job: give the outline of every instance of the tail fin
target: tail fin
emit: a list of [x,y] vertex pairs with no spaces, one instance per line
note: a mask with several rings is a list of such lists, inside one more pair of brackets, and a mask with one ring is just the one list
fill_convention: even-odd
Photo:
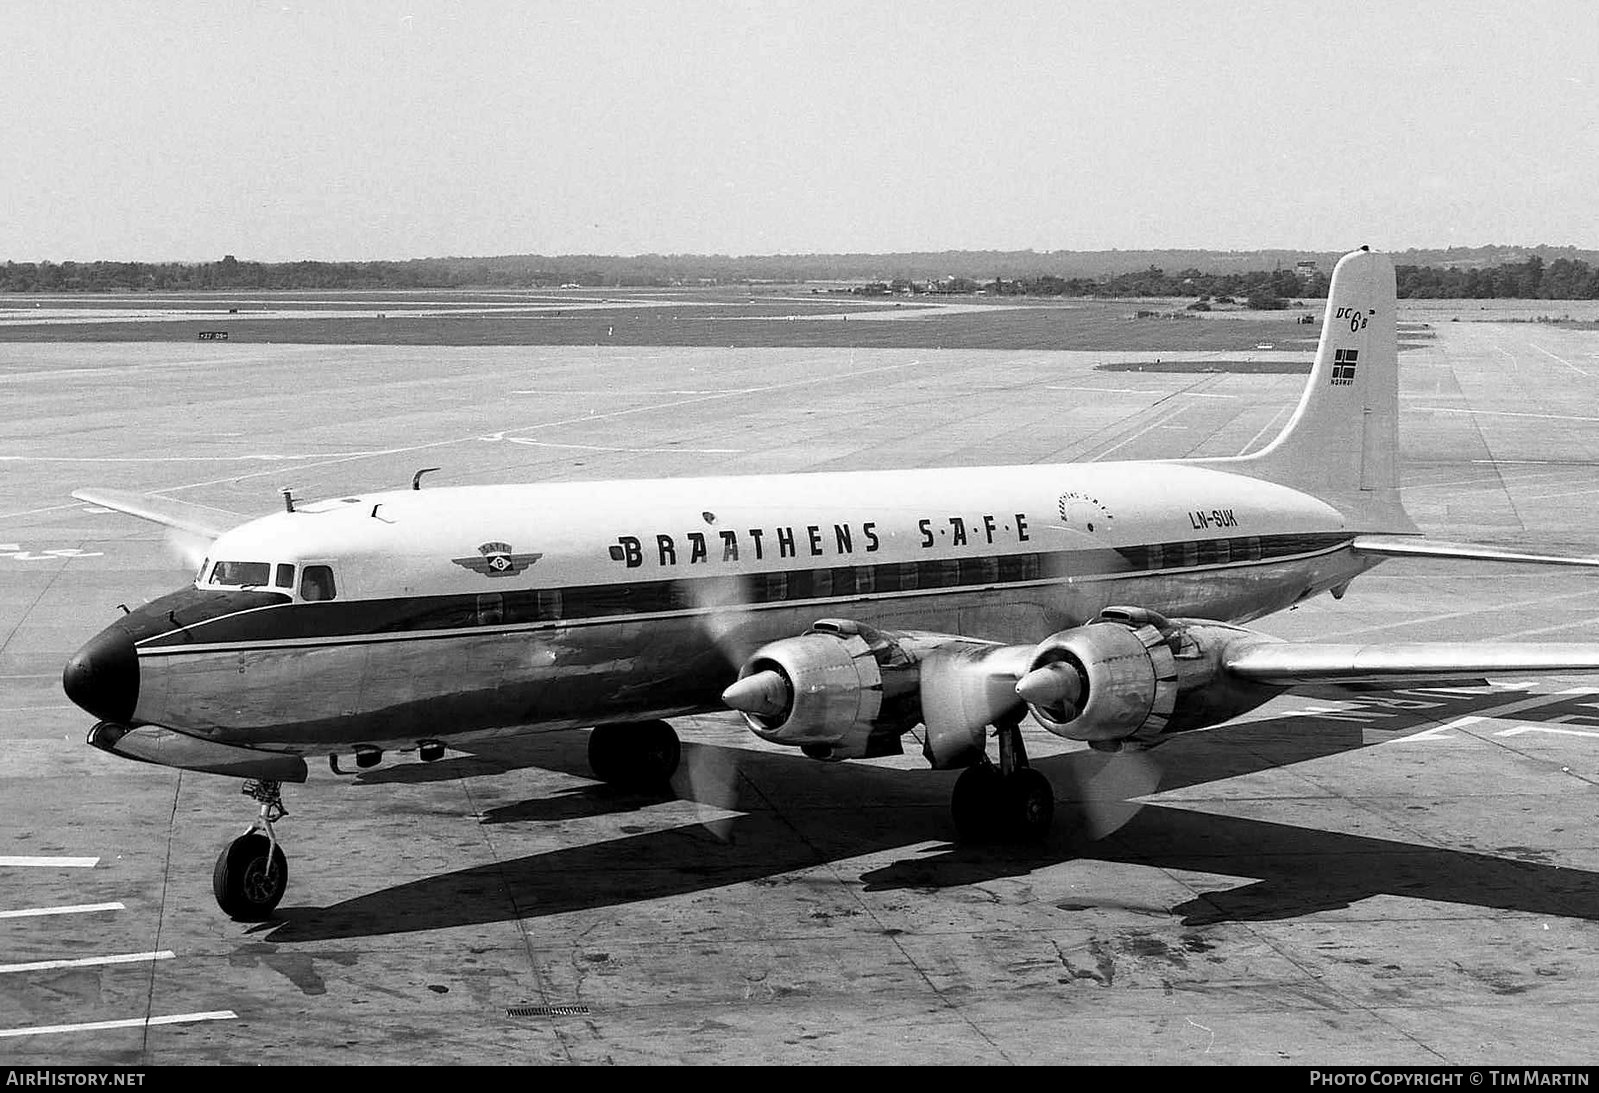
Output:
[[1344,255],[1333,272],[1316,360],[1298,407],[1282,433],[1265,448],[1249,456],[1201,461],[1208,465],[1293,487],[1336,505],[1361,532],[1413,533],[1417,530],[1400,505],[1398,486],[1398,368],[1395,272],[1389,256],[1363,249]]

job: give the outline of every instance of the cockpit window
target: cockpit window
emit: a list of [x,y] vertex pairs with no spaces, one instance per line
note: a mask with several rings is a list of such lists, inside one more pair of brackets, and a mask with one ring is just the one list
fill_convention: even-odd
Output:
[[275,587],[287,589],[292,589],[294,585],[295,565],[280,562],[275,568],[274,583]]
[[268,585],[270,577],[270,564],[265,562],[247,562],[222,560],[214,563],[208,584],[216,586],[239,587],[255,587]]
[[334,578],[331,568],[325,565],[308,565],[304,567],[300,588],[300,596],[307,601],[322,601],[334,599],[336,594]]

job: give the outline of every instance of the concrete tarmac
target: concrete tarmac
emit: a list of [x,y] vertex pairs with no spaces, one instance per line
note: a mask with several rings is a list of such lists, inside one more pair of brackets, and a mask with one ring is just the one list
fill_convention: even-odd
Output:
[[[1302,376],[1099,372],[1107,353],[217,345],[0,345],[0,1064],[483,1063],[1592,1063],[1599,991],[1599,679],[1549,676],[1487,688],[1288,696],[1237,723],[1177,738],[1141,764],[1113,766],[1035,729],[1028,743],[1061,799],[1058,837],[1026,852],[957,848],[946,806],[953,776],[926,771],[917,756],[826,766],[756,740],[729,715],[679,721],[687,756],[672,799],[621,794],[587,777],[583,732],[521,738],[422,765],[410,755],[350,778],[316,767],[308,785],[286,789],[290,886],[276,922],[248,927],[225,918],[209,891],[214,856],[254,815],[235,781],[120,761],[83,745],[90,719],[61,694],[60,667],[115,611],[183,584],[192,565],[158,527],[71,500],[79,485],[152,491],[249,515],[276,508],[283,485],[305,499],[397,486],[431,465],[435,484],[1235,454],[1268,441],[1297,402]],[[1535,324],[1437,323],[1435,339],[1402,356],[1406,504],[1432,536],[1599,555],[1599,335]],[[1589,640],[1599,605],[1599,578],[1581,571],[1390,561],[1335,602],[1325,597],[1261,624],[1284,637],[1336,640]],[[1103,837],[1070,833],[1072,816]]]

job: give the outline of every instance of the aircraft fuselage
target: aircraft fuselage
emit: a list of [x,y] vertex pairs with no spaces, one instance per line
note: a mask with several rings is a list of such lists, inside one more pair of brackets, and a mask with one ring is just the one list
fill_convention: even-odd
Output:
[[849,619],[883,629],[936,631],[1007,643],[1033,642],[1092,618],[1108,604],[1136,603],[1171,616],[1245,622],[1347,581],[1373,563],[1348,549],[1357,529],[1333,506],[1287,487],[1207,467],[1174,463],[1111,463],[428,489],[338,498],[252,521],[218,538],[194,585],[140,608],[92,640],[67,671],[75,700],[110,721],[157,725],[219,742],[313,754],[471,734],[575,727],[712,710],[749,652],[825,618]]

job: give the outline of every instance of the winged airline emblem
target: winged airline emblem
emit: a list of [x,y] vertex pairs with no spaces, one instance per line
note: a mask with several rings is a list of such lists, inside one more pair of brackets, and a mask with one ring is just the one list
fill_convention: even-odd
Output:
[[510,545],[503,542],[488,542],[477,547],[480,556],[452,559],[453,563],[488,577],[515,576],[542,558],[542,553],[513,553]]

